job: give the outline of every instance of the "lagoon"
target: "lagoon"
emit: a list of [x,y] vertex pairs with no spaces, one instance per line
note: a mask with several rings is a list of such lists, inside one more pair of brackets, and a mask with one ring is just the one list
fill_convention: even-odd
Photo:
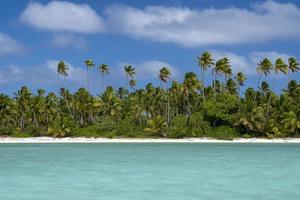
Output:
[[110,200],[157,199],[168,200],[197,199],[248,200],[252,199],[293,200],[300,199],[300,144],[212,144],[190,143],[100,143],[98,144],[0,144],[0,199],[11,200],[29,199],[34,200],[58,200],[62,199],[91,200],[101,199]]

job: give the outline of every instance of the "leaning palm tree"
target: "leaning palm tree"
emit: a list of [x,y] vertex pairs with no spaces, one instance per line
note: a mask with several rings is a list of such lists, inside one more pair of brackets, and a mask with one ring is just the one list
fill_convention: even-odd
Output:
[[205,101],[205,97],[204,88],[205,88],[204,83],[205,74],[204,74],[207,69],[211,67],[214,63],[211,55],[209,52],[205,52],[203,53],[202,54],[202,55],[197,57],[198,59],[198,65],[200,66],[201,70],[201,79],[203,86],[202,93],[203,97],[203,101]]
[[238,92],[240,96],[240,90],[241,86],[244,86],[244,82],[246,81],[246,77],[245,76],[242,72],[238,72],[235,78],[238,84]]
[[162,82],[165,83],[165,88],[167,95],[167,113],[166,111],[167,118],[166,116],[167,121],[167,125],[169,125],[170,121],[169,110],[170,105],[168,92],[167,89],[168,80],[170,79],[171,74],[170,70],[166,67],[164,67],[160,69],[159,74],[159,78],[161,82],[161,86],[162,86]]
[[107,74],[108,76],[109,72],[109,68],[107,64],[102,64],[100,65],[99,65],[98,69],[101,74],[102,78],[102,82],[103,90],[103,92],[106,87],[105,84],[104,75]]
[[88,73],[90,68],[93,68],[95,65],[93,60],[87,60],[85,61],[86,67],[86,74],[87,86],[88,92],[89,90],[89,73]]
[[124,68],[125,74],[126,72],[127,87],[128,89],[129,77],[132,78],[135,76],[136,72],[135,73],[135,68],[134,68],[130,65],[125,65]]
[[[266,77],[269,73],[270,75],[271,70],[273,69],[273,65],[271,61],[267,58],[264,59],[258,63],[258,66],[256,70],[259,74],[258,83],[257,88],[259,88],[259,87],[263,73]],[[255,101],[257,97],[257,92],[255,95],[254,101]]]

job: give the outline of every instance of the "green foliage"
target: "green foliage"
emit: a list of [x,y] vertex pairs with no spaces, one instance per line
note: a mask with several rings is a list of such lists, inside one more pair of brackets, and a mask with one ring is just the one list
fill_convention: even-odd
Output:
[[146,130],[144,131],[152,132],[158,135],[158,136],[162,136],[164,137],[166,136],[163,131],[164,131],[164,128],[165,130],[167,124],[164,118],[160,116],[158,116],[154,118],[147,121],[147,123],[148,127],[144,129]]
[[187,128],[187,117],[184,115],[180,114],[180,115],[175,116],[170,127],[167,130],[167,134],[166,132],[167,137],[172,138],[180,138],[187,137],[191,136],[188,131]]
[[[300,137],[300,84],[295,80],[291,80],[279,96],[273,91],[274,85],[270,85],[266,80],[266,76],[275,76],[279,73],[285,74],[298,73],[300,69],[298,61],[294,57],[289,58],[287,63],[281,58],[276,59],[274,64],[267,57],[257,63],[258,82],[256,88],[243,88],[247,79],[243,73],[232,74],[230,58],[225,57],[215,61],[209,52],[205,52],[196,58],[201,71],[199,80],[196,72],[186,72],[182,82],[173,80],[172,73],[167,67],[162,66],[157,76],[161,83],[161,87],[155,87],[152,83],[148,83],[144,88],[138,88],[136,80],[139,75],[131,65],[125,65],[124,70],[127,80],[126,86],[115,89],[111,86],[105,87],[105,78],[110,75],[108,65],[104,64],[98,65],[98,70],[93,67],[97,64],[92,60],[85,60],[87,89],[80,88],[72,94],[67,88],[62,87],[57,94],[40,89],[35,92],[23,85],[12,97],[0,93],[0,135],[6,135],[16,137],[41,136],[64,137],[68,136],[99,137],[169,137],[173,138],[192,137],[212,137],[220,139],[231,139],[235,137],[265,137],[269,138],[286,137]],[[93,95],[89,92],[89,70],[97,70],[103,82],[101,94]],[[69,74],[69,66],[62,60],[57,63],[58,78],[66,78]],[[212,84],[205,86],[205,79],[211,72]],[[173,81],[169,88],[170,80]],[[245,95],[241,95],[243,90]],[[236,129],[241,133],[237,133]]]
[[199,137],[203,136],[208,133],[211,129],[210,123],[204,120],[203,115],[201,112],[197,112],[197,113],[192,114],[189,120],[188,127],[189,125],[189,130],[194,137]]
[[65,116],[53,121],[53,122],[49,127],[47,131],[47,135],[55,137],[63,137],[70,136],[71,133],[74,127],[74,123],[73,122],[69,117]]
[[225,93],[223,93],[218,95],[216,101],[212,100],[207,100],[204,104],[204,108],[206,115],[211,123],[214,125],[219,124],[232,124],[234,121],[234,117],[238,110],[239,100],[237,96],[231,94]]
[[227,126],[219,126],[219,127],[212,129],[205,135],[208,137],[223,140],[232,140],[236,138],[240,137],[240,135],[238,131],[234,128]]

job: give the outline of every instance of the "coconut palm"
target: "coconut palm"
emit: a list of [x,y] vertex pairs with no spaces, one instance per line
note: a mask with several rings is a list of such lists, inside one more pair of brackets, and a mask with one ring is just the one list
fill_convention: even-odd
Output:
[[299,71],[300,69],[299,64],[296,59],[297,58],[291,57],[288,59],[289,64],[288,68],[290,72],[291,71],[293,73],[295,73]]
[[134,78],[135,74],[136,74],[135,69],[136,68],[134,68],[130,65],[126,65],[125,64],[124,69],[126,75],[127,83],[127,87],[129,84],[129,77],[132,78]]
[[160,69],[159,74],[159,78],[161,82],[165,83],[165,88],[167,95],[167,113],[166,111],[167,118],[166,116],[167,120],[167,124],[169,125],[170,119],[169,113],[169,109],[170,105],[168,92],[167,89],[168,80],[170,79],[171,74],[170,70],[166,67],[164,67]]
[[[258,83],[257,88],[259,88],[259,87],[263,73],[266,77],[270,73],[273,68],[273,64],[272,63],[269,59],[266,58],[264,59],[258,63],[258,66],[256,70],[259,74]],[[256,100],[257,94],[255,94],[255,96],[254,100]]]
[[215,76],[215,80],[217,80],[217,76],[220,75],[224,75],[225,77],[225,81],[227,81],[227,79],[230,75],[231,77],[232,72],[230,62],[231,61],[227,58],[226,57],[219,59],[216,63],[216,65],[214,69]]
[[251,111],[241,115],[241,116],[237,122],[235,124],[236,126],[240,126],[248,132],[246,133],[252,132],[250,131],[261,132],[264,130],[265,123],[265,119],[262,107],[255,107],[257,108],[253,108]]
[[203,86],[202,93],[203,97],[203,101],[205,101],[205,94],[204,90],[205,86],[204,85],[205,71],[213,65],[214,65],[214,64],[211,54],[209,52],[205,52],[203,53],[202,54],[202,55],[197,57],[198,59],[198,64],[201,69],[201,79]]
[[167,136],[162,133],[163,129],[167,126],[167,124],[164,118],[160,116],[156,116],[156,117],[147,121],[148,126],[149,127],[144,129],[147,131],[152,132],[158,134],[160,136],[166,137]]
[[133,79],[129,81],[130,88],[134,90],[135,90],[135,85],[136,87],[137,81],[134,79]]
[[106,86],[105,85],[104,75],[107,74],[108,76],[109,72],[109,68],[107,64],[103,64],[99,65],[98,69],[101,74],[102,78],[103,83],[102,81],[103,90],[104,90]]
[[66,77],[68,75],[68,71],[69,69],[67,65],[64,61],[59,61],[58,65],[57,66],[57,70],[58,78],[61,74],[61,76]]
[[[69,68],[68,67],[65,63],[64,61],[60,61],[58,64],[57,69],[58,76],[59,78],[59,75],[63,76],[64,80],[66,80],[66,76],[68,76],[68,72]],[[70,116],[73,117],[70,107],[68,97],[66,93],[66,89],[64,87],[62,91],[63,92],[62,95],[66,103]]]
[[191,102],[190,97],[193,95],[190,95],[196,92],[196,91],[201,89],[203,87],[202,84],[197,77],[197,75],[196,74],[192,72],[187,72],[189,73],[186,73],[184,78],[183,85],[183,94],[186,104],[186,109],[189,116],[193,115],[192,114],[191,107]]
[[299,72],[300,69],[299,64],[296,59],[297,58],[291,57],[288,59],[288,72],[291,73],[295,73]]
[[87,86],[88,92],[89,90],[89,69],[94,67],[95,65],[93,60],[90,59],[85,61],[86,69],[86,74]]
[[238,72],[235,78],[238,84],[238,93],[240,96],[240,90],[241,86],[244,86],[244,82],[246,81],[246,77],[245,76],[242,72]]
[[[272,85],[272,91],[274,88],[274,83],[276,79],[277,74],[281,72],[285,74],[289,73],[288,72],[288,66],[282,58],[277,58],[279,59],[276,59],[274,67],[274,77]],[[267,107],[267,118],[269,118],[269,109],[272,97],[272,93],[271,95],[270,93],[268,102]]]
[[284,114],[283,120],[281,122],[286,130],[294,136],[295,135],[300,133],[300,113],[299,111],[297,115],[294,111],[290,111],[290,112]]

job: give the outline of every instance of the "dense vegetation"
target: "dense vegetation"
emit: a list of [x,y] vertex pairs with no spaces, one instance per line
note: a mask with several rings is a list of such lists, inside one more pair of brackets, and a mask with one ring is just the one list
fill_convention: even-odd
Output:
[[[135,70],[131,65],[127,65],[123,68],[127,78],[127,86],[115,89],[110,86],[105,87],[105,77],[109,75],[109,65],[101,64],[98,69],[103,81],[103,93],[93,97],[89,92],[89,71],[96,67],[92,60],[85,61],[87,73],[87,89],[83,88],[72,94],[65,88],[61,88],[58,96],[54,92],[47,93],[40,88],[35,95],[26,87],[22,87],[12,98],[4,94],[0,94],[0,135],[5,135],[17,137],[36,136],[48,136],[59,137],[72,136],[101,137],[169,137],[173,138],[188,137],[201,137],[205,136],[224,139],[231,139],[237,137],[298,137],[300,132],[300,86],[295,80],[291,80],[278,96],[271,90],[275,87],[264,81],[266,76],[274,76],[274,81],[277,74],[282,73],[287,75],[299,72],[299,65],[296,59],[291,57],[286,64],[283,59],[279,58],[273,63],[266,58],[259,62],[257,67],[258,77],[257,88],[246,88],[244,95],[239,95],[246,79],[243,73],[232,74],[230,60],[226,57],[215,61],[209,52],[204,52],[198,59],[200,75],[200,81],[194,72],[185,73],[182,83],[175,81],[170,82],[171,74],[168,68],[163,67],[158,75],[161,85],[160,87],[155,87],[149,82],[144,89],[136,89]],[[68,67],[64,61],[59,61],[57,68],[58,77],[64,79],[68,74]],[[206,76],[212,76],[212,85],[203,85]]]

